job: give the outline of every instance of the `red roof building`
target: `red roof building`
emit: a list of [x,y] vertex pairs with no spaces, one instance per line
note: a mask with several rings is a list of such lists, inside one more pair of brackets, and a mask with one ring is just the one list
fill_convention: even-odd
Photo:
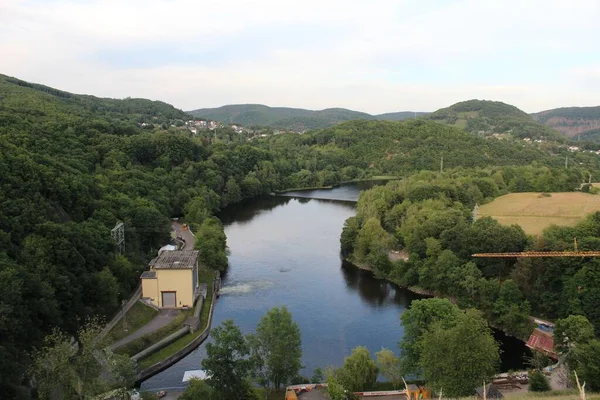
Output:
[[532,333],[529,339],[526,344],[526,346],[534,350],[542,352],[548,356],[554,359],[558,359],[558,355],[554,350],[554,340],[552,332],[546,332],[536,327]]

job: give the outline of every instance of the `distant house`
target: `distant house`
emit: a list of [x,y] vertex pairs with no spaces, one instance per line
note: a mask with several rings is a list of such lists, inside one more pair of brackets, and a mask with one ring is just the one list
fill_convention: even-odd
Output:
[[181,308],[192,307],[195,301],[198,284],[198,261],[199,251],[193,250],[165,250],[160,253],[158,257],[152,260],[149,264],[150,269],[142,273],[141,277],[142,285],[142,298],[160,308]]

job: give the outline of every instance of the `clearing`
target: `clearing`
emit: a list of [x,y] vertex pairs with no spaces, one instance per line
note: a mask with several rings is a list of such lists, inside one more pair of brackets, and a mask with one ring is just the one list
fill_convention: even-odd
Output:
[[573,226],[587,215],[596,211],[600,211],[600,196],[578,192],[566,192],[542,194],[528,192],[530,193],[514,193],[498,197],[490,203],[480,206],[479,211],[479,217],[490,216],[505,225],[518,224],[527,234],[538,235],[547,227],[551,225],[568,226]]

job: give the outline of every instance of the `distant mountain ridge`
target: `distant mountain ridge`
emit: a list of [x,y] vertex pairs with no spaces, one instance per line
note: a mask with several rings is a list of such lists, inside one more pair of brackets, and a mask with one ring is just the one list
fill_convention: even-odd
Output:
[[542,138],[561,141],[565,139],[559,132],[538,122],[530,115],[514,106],[502,102],[483,100],[469,100],[454,104],[449,107],[438,110],[423,118],[458,127],[475,134],[509,134],[515,137],[537,139]]
[[340,108],[331,108],[320,110],[313,110],[283,107],[271,107],[259,104],[239,104],[235,105],[227,105],[216,108],[207,108],[188,111],[188,114],[198,118],[204,118],[219,121],[225,123],[236,123],[245,126],[267,126],[279,129],[291,129],[297,131],[325,128],[342,122],[359,119],[374,120],[402,120],[428,114],[423,112],[413,112],[407,111],[390,113],[378,115],[372,115],[367,113]]
[[548,110],[532,114],[532,116],[535,120],[560,132],[569,137],[576,137],[585,140],[600,141],[600,106],[594,107],[567,107]]

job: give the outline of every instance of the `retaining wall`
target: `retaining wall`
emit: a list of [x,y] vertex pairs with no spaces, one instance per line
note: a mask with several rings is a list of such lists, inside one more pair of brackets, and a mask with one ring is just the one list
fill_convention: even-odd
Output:
[[141,282],[134,293],[128,301],[124,308],[119,311],[113,318],[104,328],[99,335],[98,340],[102,340],[113,328],[121,320],[123,315],[123,310],[126,314],[132,306],[141,298],[142,292]]

